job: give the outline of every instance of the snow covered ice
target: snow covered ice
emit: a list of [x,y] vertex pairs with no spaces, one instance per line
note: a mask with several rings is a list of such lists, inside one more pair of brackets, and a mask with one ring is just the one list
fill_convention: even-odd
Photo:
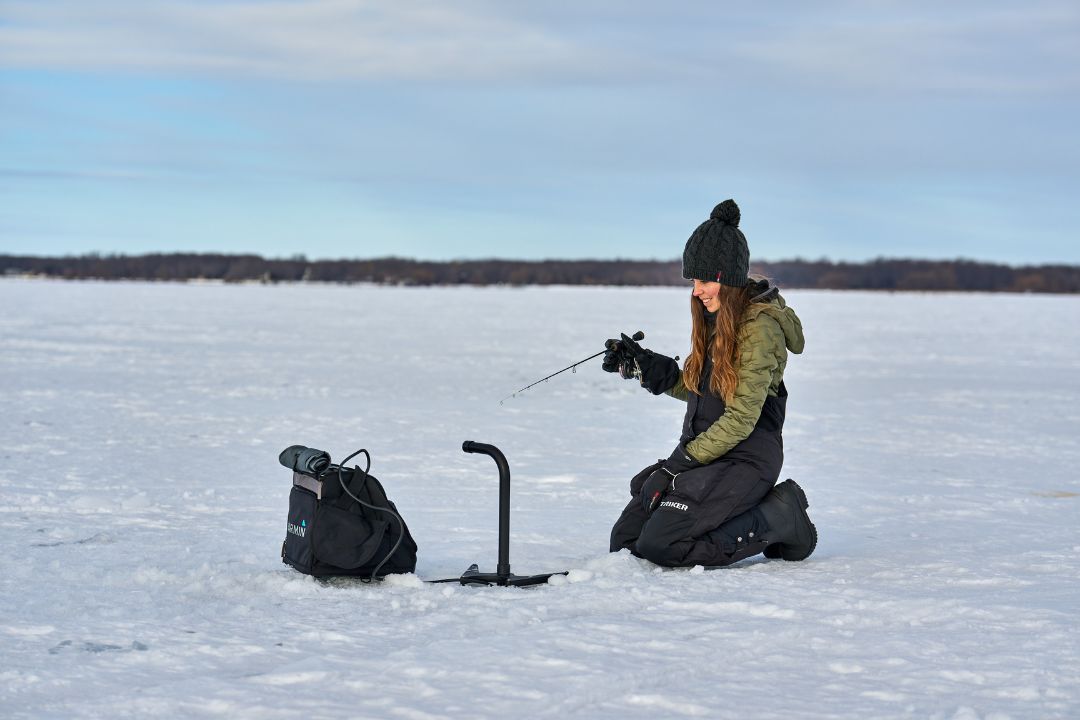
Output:
[[[0,600],[0,715],[7,718],[184,716],[241,718],[638,717],[1068,718],[1080,716],[1080,297],[785,292],[805,323],[808,350],[789,362],[785,473],[805,487],[821,542],[803,564],[753,559],[724,570],[662,570],[625,554],[607,554],[608,531],[628,497],[628,478],[675,446],[683,407],[602,372],[596,360],[499,404],[512,391],[599,350],[605,338],[644,329],[646,348],[686,356],[688,317],[685,289],[275,287],[5,280],[0,285],[0,393],[3,399],[0,486],[4,556]],[[381,584],[313,581],[279,563],[291,474],[276,463],[280,449],[298,443],[324,448],[338,459],[363,446],[420,546],[417,575],[393,577]],[[506,452],[513,478],[511,563],[518,575],[570,569],[550,587],[519,589],[424,585],[419,579],[457,576],[471,563],[495,571],[498,473],[490,458],[460,452],[464,439],[492,443]]]

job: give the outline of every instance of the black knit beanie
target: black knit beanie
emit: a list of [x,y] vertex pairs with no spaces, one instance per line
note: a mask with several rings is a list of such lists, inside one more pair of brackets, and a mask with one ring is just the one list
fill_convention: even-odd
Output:
[[749,271],[749,252],[746,238],[739,229],[740,211],[734,200],[728,199],[717,205],[712,211],[710,218],[697,227],[686,243],[683,255],[683,277],[738,287],[745,286]]

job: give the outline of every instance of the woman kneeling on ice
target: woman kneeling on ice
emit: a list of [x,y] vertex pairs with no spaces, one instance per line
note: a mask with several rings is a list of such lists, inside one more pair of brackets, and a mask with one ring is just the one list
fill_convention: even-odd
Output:
[[683,253],[683,277],[693,280],[691,352],[681,370],[676,360],[645,349],[623,333],[621,340],[609,341],[602,368],[637,380],[653,394],[666,393],[687,403],[680,442],[668,458],[644,469],[630,481],[631,499],[611,531],[611,552],[625,549],[662,566],[722,566],[763,552],[766,557],[802,561],[814,551],[818,535],[806,512],[807,502],[803,489],[790,479],[775,486],[783,461],[782,431],[787,394],[783,377],[789,351],[801,354],[805,344],[800,320],[770,283],[748,279],[749,253],[745,237],[739,229],[740,211],[734,200],[724,200],[690,236]]

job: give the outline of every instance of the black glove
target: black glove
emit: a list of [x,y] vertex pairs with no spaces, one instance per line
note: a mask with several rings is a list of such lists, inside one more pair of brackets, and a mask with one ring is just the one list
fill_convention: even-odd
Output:
[[644,511],[648,514],[657,508],[665,495],[673,488],[675,479],[683,472],[703,465],[687,452],[685,446],[680,444],[663,464],[648,477],[642,486],[640,497]]
[[[623,341],[615,339],[608,339],[605,343],[606,350],[602,363],[602,370],[612,373],[618,372],[625,380],[633,377],[634,363],[634,357],[627,349]],[[634,343],[626,335],[622,333],[622,338]]]
[[641,385],[655,395],[665,392],[675,385],[680,377],[680,369],[677,360],[643,348],[635,341],[623,333],[620,340],[609,339],[604,345],[609,348],[604,357],[603,369],[609,372],[618,372],[622,378],[637,377]]
[[678,475],[668,470],[665,466],[661,466],[646,479],[642,487],[640,498],[644,512],[648,515],[657,508],[665,495],[670,491],[672,480]]
[[669,457],[663,464],[677,474],[695,468],[701,467],[705,464],[698,461],[689,453],[684,444],[679,444],[673,451]]

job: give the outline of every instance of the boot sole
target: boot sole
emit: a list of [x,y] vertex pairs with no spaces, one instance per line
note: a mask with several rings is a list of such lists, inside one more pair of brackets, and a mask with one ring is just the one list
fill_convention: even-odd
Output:
[[816,548],[818,537],[816,529],[806,512],[808,501],[802,488],[794,480],[788,479],[784,482],[789,483],[798,501],[800,511],[809,529],[810,539],[806,551],[791,551],[783,543],[777,543],[767,546],[763,554],[768,558],[773,559],[781,558],[786,561],[802,561],[811,555]]

